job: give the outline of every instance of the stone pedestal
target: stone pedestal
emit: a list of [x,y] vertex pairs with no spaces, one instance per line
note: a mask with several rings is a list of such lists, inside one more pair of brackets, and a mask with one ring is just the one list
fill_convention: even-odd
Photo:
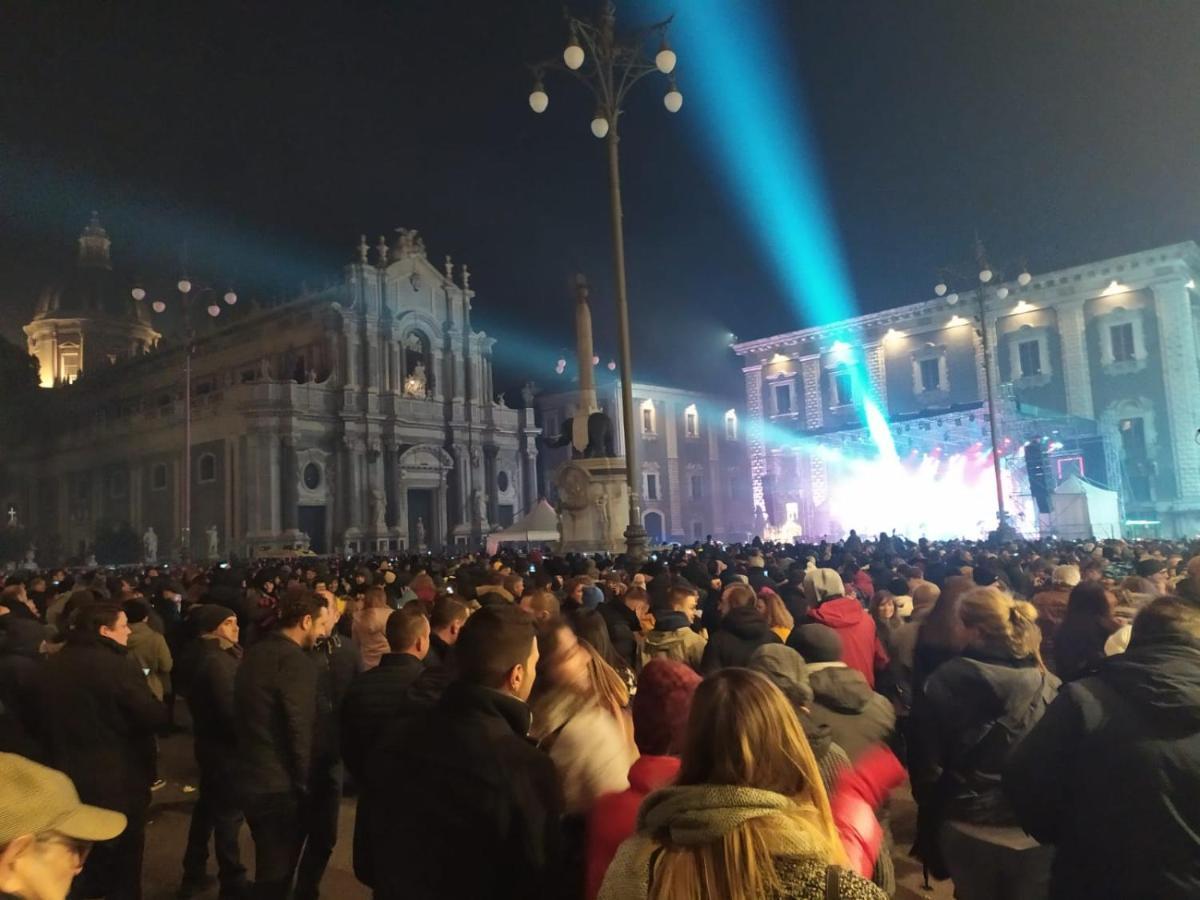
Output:
[[587,458],[568,461],[557,469],[554,476],[558,493],[562,552],[600,552],[621,553],[625,550],[624,532],[628,524],[629,496],[624,458]]

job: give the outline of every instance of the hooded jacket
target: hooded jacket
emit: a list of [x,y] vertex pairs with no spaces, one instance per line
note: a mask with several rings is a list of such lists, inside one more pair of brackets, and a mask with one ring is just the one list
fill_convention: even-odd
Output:
[[681,761],[677,756],[640,756],[628,772],[629,788],[618,793],[610,793],[599,797],[588,816],[587,829],[586,873],[585,897],[590,900],[597,896],[606,871],[622,842],[634,834],[639,806],[647,795],[672,783],[679,771]]
[[[702,784],[662,788],[644,799],[637,818],[637,833],[621,845],[604,879],[599,895],[600,900],[637,900],[648,895],[652,855],[662,845],[660,836],[667,836],[672,847],[682,848],[712,844],[752,819],[773,818],[780,824],[769,832],[771,854],[783,889],[774,895],[775,900],[801,900],[828,896],[826,852],[807,832],[790,826],[778,814],[794,806],[792,799],[771,791],[739,786]],[[882,900],[887,895],[879,888],[852,872],[840,869],[838,896],[845,900]]]
[[1040,721],[1012,753],[1004,772],[1004,788],[1022,826],[1040,841],[1057,845],[1049,892],[1052,898],[1111,898],[1142,897],[1169,900],[1200,897],[1200,643],[1182,637],[1132,643],[1127,653],[1104,660],[1094,675],[1065,686]]
[[656,627],[645,636],[643,647],[644,662],[657,658],[664,658],[685,663],[699,672],[707,641],[703,636],[693,631],[684,612],[672,611],[655,614]]
[[834,628],[841,639],[843,648],[842,661],[862,674],[870,688],[874,688],[876,667],[881,669],[889,664],[888,656],[878,638],[874,621],[856,600],[846,597],[840,597],[823,602],[809,613],[813,621]]
[[726,667],[745,667],[754,651],[760,646],[769,643],[781,643],[780,639],[770,628],[765,618],[753,606],[742,606],[730,610],[720,621],[718,628],[710,637],[701,659],[700,674],[707,675]]
[[830,726],[832,740],[842,747],[852,761],[865,750],[884,741],[895,727],[895,710],[887,699],[870,688],[861,673],[840,663],[827,663],[809,666],[808,675],[814,698],[810,716],[814,722]]

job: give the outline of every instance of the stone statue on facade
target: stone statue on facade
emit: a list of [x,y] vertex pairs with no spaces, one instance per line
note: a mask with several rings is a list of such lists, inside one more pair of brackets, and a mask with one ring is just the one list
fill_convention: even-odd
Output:
[[427,382],[424,362],[418,361],[410,375],[405,378],[403,386],[403,396],[424,399],[427,395]]
[[259,368],[259,376],[260,380],[267,381],[271,381],[270,362],[268,357],[264,356],[260,361]]
[[528,409],[533,407],[535,394],[533,382],[527,381],[522,387],[520,392],[523,408]]
[[206,529],[207,551],[207,555],[209,559],[215,559],[220,556],[219,543],[219,533],[216,525],[211,525]]
[[474,500],[476,512],[480,523],[480,527],[485,529],[488,525],[487,512],[487,499],[485,494],[481,489],[476,489],[474,493]]
[[608,532],[610,525],[610,520],[608,498],[606,494],[600,494],[595,501],[600,522],[602,534]]
[[426,528],[424,523],[422,517],[418,516],[415,525],[415,532],[417,545],[417,549],[424,549],[426,546]]
[[36,547],[31,543],[24,553],[24,560],[22,564],[22,568],[27,571],[36,571],[38,567],[36,561]]
[[370,496],[371,500],[371,519],[375,529],[380,530],[386,528],[386,495],[384,490],[380,485],[376,485],[371,488],[371,492]]
[[148,526],[142,538],[145,562],[153,564],[157,562],[158,548],[158,538],[152,526]]

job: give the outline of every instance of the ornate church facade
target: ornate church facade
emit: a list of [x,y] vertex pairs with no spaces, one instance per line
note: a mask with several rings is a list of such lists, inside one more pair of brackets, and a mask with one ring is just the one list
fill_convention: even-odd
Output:
[[[122,528],[143,537],[147,555],[176,556],[187,540],[193,558],[219,558],[307,546],[317,552],[380,552],[477,545],[489,531],[510,524],[537,501],[537,430],[532,408],[512,409],[493,393],[491,358],[494,340],[471,326],[473,292],[467,267],[431,265],[419,234],[402,228],[394,245],[368,246],[364,237],[339,283],[267,310],[232,308],[198,326],[192,348],[190,383],[185,383],[186,344],[161,340],[138,300],[112,278],[108,236],[95,219],[82,238],[75,272],[43,297],[27,333],[30,352],[40,360],[46,405],[56,426],[33,435],[11,466],[16,493],[7,498],[39,547],[39,558],[85,556],[101,531]],[[190,302],[202,305],[203,290],[195,287]]]

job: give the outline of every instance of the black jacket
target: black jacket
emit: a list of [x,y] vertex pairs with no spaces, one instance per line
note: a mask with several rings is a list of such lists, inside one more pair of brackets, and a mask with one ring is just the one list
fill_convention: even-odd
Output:
[[383,655],[378,666],[357,675],[349,685],[341,711],[341,738],[342,756],[351,775],[360,782],[365,776],[364,768],[371,748],[392,720],[402,711],[409,688],[423,670],[423,662],[410,654],[393,652]]
[[453,647],[449,644],[436,633],[430,633],[430,646],[423,664],[428,667],[442,666],[447,664],[453,651]]
[[595,607],[605,621],[611,643],[616,651],[631,667],[637,663],[637,646],[635,635],[641,631],[640,623],[635,612],[625,605],[623,600],[607,600]]
[[463,900],[548,897],[560,890],[558,862],[561,858],[559,827],[562,803],[555,765],[526,737],[532,717],[527,704],[500,692],[455,681],[435,707],[385,736],[371,755],[365,791],[373,797],[368,827],[372,871],[356,874],[374,888],[376,900]]
[[809,714],[814,722],[829,726],[832,740],[842,747],[852,761],[865,750],[886,740],[895,727],[895,712],[893,706],[885,697],[871,689],[861,672],[843,665],[809,670],[809,679],[815,697]]
[[340,720],[344,699],[351,683],[362,670],[362,659],[357,643],[350,638],[335,634],[320,641],[309,653],[318,669],[316,719],[313,747],[313,759],[314,773],[337,765],[341,758]]
[[224,646],[216,637],[201,637],[185,646],[179,667],[185,677],[173,679],[177,689],[186,696],[193,721],[195,756],[200,767],[232,777],[237,745],[235,701],[235,681],[241,658],[241,648],[234,645]]
[[152,695],[142,671],[120,644],[97,634],[72,632],[62,650],[53,656],[41,670],[39,694],[44,745],[49,765],[70,775],[83,802],[116,810],[136,810],[148,804],[156,766],[155,730],[166,722],[166,708]]
[[1139,897],[1169,900],[1200,897],[1200,645],[1193,641],[1167,638],[1130,646],[1127,652],[1101,663],[1095,675],[1064,686],[1044,717],[1012,754],[1004,773],[1004,787],[1022,826],[1040,841],[1057,845],[1049,894],[1055,898],[1118,898]]
[[1016,825],[1016,817],[1001,789],[1001,774],[1011,748],[1034,727],[1056,694],[1060,681],[1052,674],[1040,668],[1032,657],[1020,660],[985,655],[969,649],[970,656],[957,657],[939,666],[926,683],[924,695],[914,704],[911,723],[910,772],[915,797],[921,805],[937,806],[939,819],[991,825]]
[[237,721],[240,787],[248,795],[304,793],[312,769],[317,707],[318,667],[316,661],[293,641],[278,632],[271,632],[246,652],[235,680],[235,709]]
[[754,651],[761,645],[781,642],[779,637],[770,628],[766,620],[753,606],[743,606],[732,609],[721,619],[716,631],[711,634],[701,662],[701,674],[706,676],[724,667],[745,667]]

